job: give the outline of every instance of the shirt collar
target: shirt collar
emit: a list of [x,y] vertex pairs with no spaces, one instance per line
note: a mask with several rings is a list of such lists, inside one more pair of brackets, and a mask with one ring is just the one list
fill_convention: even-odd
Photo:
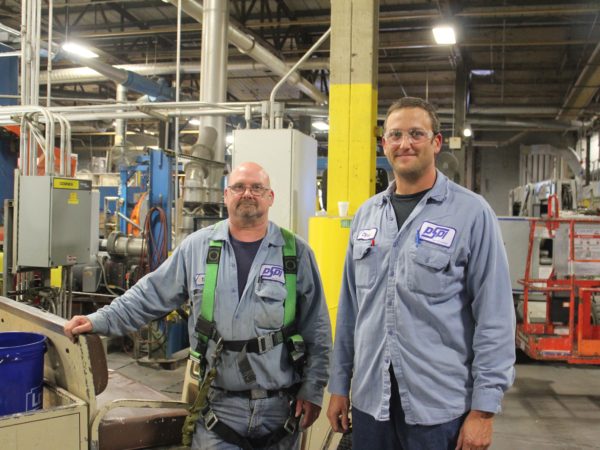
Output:
[[[279,229],[273,222],[269,221],[268,230],[266,236],[262,239],[267,241],[267,243],[276,246],[284,246],[284,241]],[[229,241],[229,219],[225,220],[216,224],[211,238],[212,240]]]
[[[443,173],[436,169],[437,174],[435,183],[428,193],[424,196],[428,199],[441,202],[444,201],[447,196],[449,185],[449,180]],[[376,202],[376,206],[381,206],[390,201],[391,197],[395,192],[396,188],[395,180],[393,180],[385,191],[379,194],[379,197]]]

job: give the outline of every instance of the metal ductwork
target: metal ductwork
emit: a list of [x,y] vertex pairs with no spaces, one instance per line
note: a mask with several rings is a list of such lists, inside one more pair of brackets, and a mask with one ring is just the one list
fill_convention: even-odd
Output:
[[[222,190],[220,184],[223,174],[225,146],[225,119],[222,115],[202,116],[197,143],[192,146],[192,156],[198,159],[186,164],[183,198],[183,215],[178,235],[178,241],[195,229],[195,220],[199,217],[216,217],[220,215],[220,206],[222,199]],[[219,103],[226,101],[227,85],[227,41],[228,3],[221,0],[206,0],[203,12],[200,89],[200,101],[207,103]],[[213,221],[201,222],[197,225],[202,226],[210,225]]]
[[[60,69],[52,70],[50,74],[50,81],[52,85],[59,84],[75,83],[98,82],[106,81],[109,78],[89,67],[76,67],[74,68]],[[113,66],[114,68],[133,72],[141,76],[158,75],[171,75],[175,73],[176,67],[174,63],[131,64]],[[271,70],[266,65],[252,61],[246,62],[229,62],[227,66],[228,73],[236,72],[259,71]],[[304,70],[320,70],[329,68],[329,58],[315,58],[301,64],[300,68]],[[181,73],[190,74],[196,74],[201,72],[201,62],[181,63],[180,66]],[[40,77],[40,84],[47,84],[47,73],[42,73]],[[292,67],[288,63],[287,67]]]
[[[229,23],[227,32],[229,42],[236,46],[240,51],[259,62],[264,64],[277,75],[282,76],[286,74],[289,69],[286,63],[281,60],[259,43],[250,35],[246,33],[232,23]],[[287,82],[295,86],[300,90],[318,103],[323,104],[327,102],[327,97],[322,93],[312,84],[295,72],[288,78]],[[197,0],[187,0],[182,3],[182,10],[192,17],[199,21],[202,21],[203,7]],[[173,5],[177,6],[178,0],[169,0]]]
[[72,61],[86,66],[105,76],[107,78],[133,91],[147,95],[161,101],[174,100],[173,88],[163,83],[156,82],[131,71],[120,69],[91,58],[86,58],[80,57],[71,53],[63,52],[65,57]]

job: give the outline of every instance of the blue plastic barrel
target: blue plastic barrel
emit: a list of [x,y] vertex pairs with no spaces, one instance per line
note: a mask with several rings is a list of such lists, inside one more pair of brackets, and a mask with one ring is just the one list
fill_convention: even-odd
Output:
[[41,409],[43,400],[43,382],[44,354],[46,350],[46,336],[37,333],[21,332],[0,332],[0,415],[5,415]]

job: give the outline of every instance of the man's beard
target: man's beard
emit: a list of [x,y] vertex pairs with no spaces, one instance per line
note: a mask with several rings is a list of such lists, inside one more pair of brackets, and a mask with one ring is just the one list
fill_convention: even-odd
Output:
[[240,201],[236,209],[240,218],[245,222],[254,222],[262,217],[264,213],[258,211],[258,206],[257,202],[253,201]]

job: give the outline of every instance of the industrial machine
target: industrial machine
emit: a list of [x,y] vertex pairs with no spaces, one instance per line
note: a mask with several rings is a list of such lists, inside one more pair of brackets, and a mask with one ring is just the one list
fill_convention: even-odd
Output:
[[[559,360],[574,364],[600,364],[600,219],[579,217],[575,218],[551,218],[528,218],[529,235],[525,268],[523,278],[519,281],[522,286],[522,308],[521,321],[517,325],[516,343],[531,358],[545,360]],[[544,313],[542,320],[533,321],[529,312],[534,294],[543,299]],[[541,255],[551,259],[551,269],[545,276],[541,276],[536,260],[542,260]]]

